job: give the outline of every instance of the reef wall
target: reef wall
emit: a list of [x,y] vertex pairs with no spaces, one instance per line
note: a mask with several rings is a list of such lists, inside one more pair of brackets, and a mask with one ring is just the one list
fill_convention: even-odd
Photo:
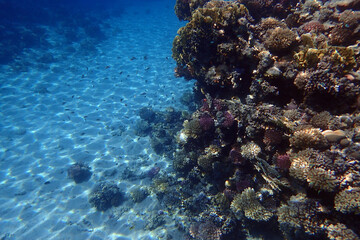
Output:
[[179,227],[188,232],[188,239],[245,239],[251,237],[260,237],[264,239],[359,239],[360,207],[360,102],[359,39],[360,3],[354,0],[340,1],[245,0],[231,1],[177,0],[175,11],[180,20],[189,20],[179,31],[173,42],[173,57],[177,63],[175,74],[184,78],[197,80],[194,91],[203,98],[198,107],[184,122],[182,130],[177,134],[178,148],[174,154],[173,163],[177,176],[172,179],[157,179],[155,183],[158,195],[173,210],[178,208]]

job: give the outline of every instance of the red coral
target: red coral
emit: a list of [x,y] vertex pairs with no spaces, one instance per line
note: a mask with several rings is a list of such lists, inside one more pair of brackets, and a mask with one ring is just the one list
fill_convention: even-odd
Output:
[[263,140],[264,144],[274,146],[281,144],[282,140],[283,133],[281,131],[274,129],[266,129],[265,131]]
[[276,166],[280,169],[286,171],[290,168],[291,163],[289,155],[285,154],[281,155],[278,155],[276,159]]
[[233,115],[229,112],[225,111],[227,112],[224,112],[223,117],[222,127],[227,128],[229,128],[233,126],[235,121],[235,119]]
[[314,20],[315,21],[311,21],[304,24],[300,27],[301,31],[306,33],[310,32],[314,32],[318,33],[326,31],[324,26],[321,22]]

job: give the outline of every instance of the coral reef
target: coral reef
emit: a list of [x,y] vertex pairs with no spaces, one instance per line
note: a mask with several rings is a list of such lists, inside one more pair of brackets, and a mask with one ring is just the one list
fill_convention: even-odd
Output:
[[338,211],[345,213],[352,213],[359,214],[360,212],[360,188],[350,188],[342,191],[338,193],[335,197],[335,209]]
[[76,183],[81,183],[89,180],[92,174],[91,172],[91,168],[87,165],[83,163],[75,163],[69,167],[67,171],[68,177],[74,181]]
[[175,12],[175,13],[180,20],[190,20],[192,12],[196,9],[203,6],[205,3],[209,1],[210,0],[176,0],[176,3],[174,8]]
[[105,211],[110,208],[114,206],[114,207],[119,206],[124,199],[123,194],[120,190],[117,185],[109,182],[100,182],[94,187],[92,191],[89,195],[89,203],[99,211]]
[[130,195],[132,199],[135,203],[139,203],[143,201],[149,194],[149,191],[148,193],[147,189],[142,188],[138,187],[139,188],[136,188],[130,191]]
[[177,209],[177,204],[181,203],[181,210],[188,222],[183,225],[190,238],[201,239],[243,239],[262,236],[277,239],[359,239],[360,231],[354,222],[359,222],[360,153],[360,87],[359,4],[354,1],[237,0],[233,1],[202,1],[176,1],[186,6],[186,17],[178,17],[190,21],[178,31],[173,43],[173,57],[176,62],[175,75],[187,79],[195,79],[194,92],[203,100],[197,102],[196,109],[184,120],[183,127],[177,134],[178,145],[173,158],[173,166],[180,181],[166,181],[166,191],[157,191],[159,196],[173,209]]
[[241,213],[243,212],[246,218],[248,218],[257,221],[266,221],[270,219],[273,215],[273,214],[260,204],[261,203],[257,200],[255,191],[251,188],[246,188],[242,193],[235,196],[234,199],[231,204],[231,208],[233,212],[234,212],[238,219],[241,219]]
[[137,122],[135,131],[138,136],[150,136],[150,140],[151,146],[156,153],[160,155],[167,155],[168,157],[172,157],[172,153],[175,149],[176,136],[177,132],[181,129],[184,119],[183,113],[172,108],[168,108],[163,111],[155,111],[149,107],[144,107],[139,110],[139,115],[141,119]]

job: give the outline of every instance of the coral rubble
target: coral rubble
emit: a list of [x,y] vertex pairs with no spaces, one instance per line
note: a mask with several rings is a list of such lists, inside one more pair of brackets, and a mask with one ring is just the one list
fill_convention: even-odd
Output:
[[173,157],[173,166],[180,181],[172,180],[166,184],[166,192],[158,193],[163,199],[172,194],[171,201],[165,201],[170,208],[175,208],[180,201],[184,222],[181,228],[188,232],[189,239],[243,239],[261,236],[271,236],[275,239],[359,239],[360,231],[357,226],[359,222],[360,155],[360,61],[359,32],[360,13],[356,1],[307,1],[279,0],[190,1],[178,0],[175,7],[178,18],[189,22],[178,31],[173,43],[173,56],[177,64],[175,71],[176,76],[197,80],[193,91],[203,99],[196,102],[198,108],[184,120],[183,127],[178,133],[176,138],[178,145]]

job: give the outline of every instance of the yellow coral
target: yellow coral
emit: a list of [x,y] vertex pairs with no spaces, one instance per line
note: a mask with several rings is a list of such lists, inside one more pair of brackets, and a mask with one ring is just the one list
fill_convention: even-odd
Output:
[[182,131],[185,136],[195,139],[199,137],[199,136],[202,132],[202,131],[199,120],[197,119],[193,119],[189,121],[186,120],[183,125],[184,125],[184,130]]
[[344,224],[340,223],[336,223],[338,224],[331,224],[326,227],[327,233],[328,231],[327,235],[330,240],[358,240],[360,239],[352,230],[347,228]]
[[326,145],[326,140],[324,136],[322,134],[319,128],[309,128],[311,129],[306,129],[295,131],[293,135],[290,139],[290,145],[295,148],[298,149],[303,149],[311,147],[314,148],[318,148],[322,147]]
[[339,183],[338,179],[336,177],[334,172],[329,170],[327,170],[320,168],[313,168],[308,171],[307,176],[307,183],[308,181],[310,187],[316,189],[314,190],[331,192],[335,190]]
[[258,156],[261,151],[261,149],[258,145],[253,142],[249,142],[241,147],[241,154],[244,158],[249,159],[254,159]]
[[231,204],[231,209],[239,220],[241,217],[242,212],[244,213],[246,218],[251,219],[257,221],[266,221],[270,219],[273,215],[273,213],[265,209],[256,198],[256,194],[253,188],[246,188],[241,194],[237,194]]

